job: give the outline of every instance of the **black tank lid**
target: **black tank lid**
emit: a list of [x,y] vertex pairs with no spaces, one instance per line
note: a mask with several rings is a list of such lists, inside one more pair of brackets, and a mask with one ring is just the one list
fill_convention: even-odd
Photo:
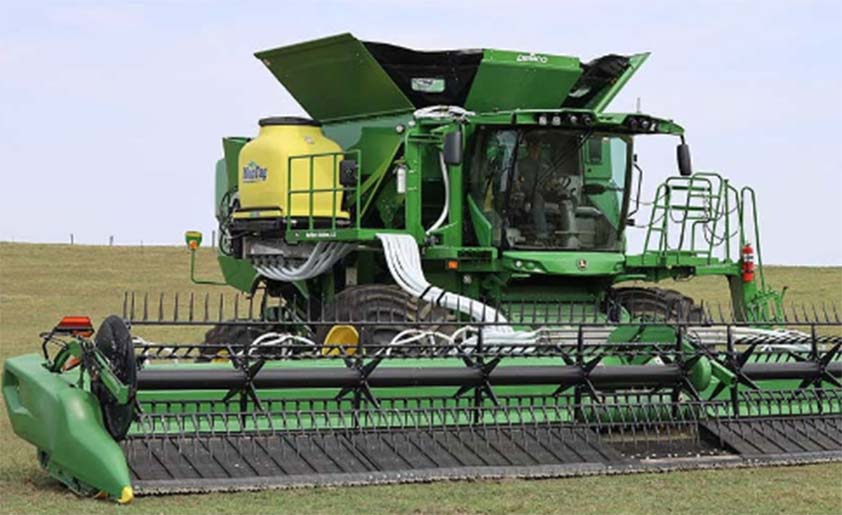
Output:
[[321,123],[315,120],[303,117],[287,116],[278,116],[276,117],[272,117],[264,118],[259,120],[259,126],[283,126],[296,125],[317,126],[321,126]]

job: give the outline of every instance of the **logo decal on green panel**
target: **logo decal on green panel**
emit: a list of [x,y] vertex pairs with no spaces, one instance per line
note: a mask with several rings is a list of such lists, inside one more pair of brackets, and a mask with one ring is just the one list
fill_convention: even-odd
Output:
[[268,172],[268,168],[262,168],[253,161],[250,161],[247,165],[243,167],[243,182],[249,183],[250,182],[263,182],[267,180]]
[[532,62],[537,63],[544,64],[548,63],[548,57],[543,55],[531,53],[529,54],[521,54],[517,56],[516,61],[519,62]]
[[428,78],[416,77],[411,79],[411,90],[426,93],[441,93],[445,91],[445,78]]

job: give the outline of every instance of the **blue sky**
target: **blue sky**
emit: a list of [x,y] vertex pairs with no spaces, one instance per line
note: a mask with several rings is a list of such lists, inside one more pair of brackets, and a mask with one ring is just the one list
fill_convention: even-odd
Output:
[[[652,52],[652,57],[610,108],[619,111],[632,111],[639,96],[644,111],[677,119],[686,129],[696,169],[721,171],[738,184],[753,185],[758,192],[765,261],[770,263],[842,265],[842,37],[842,2],[648,2],[412,1],[360,0],[352,2],[5,2],[0,5],[0,156],[5,194],[0,205],[0,240],[65,242],[72,231],[79,242],[103,244],[114,234],[118,243],[178,243],[185,228],[213,229],[213,162],[221,155],[221,136],[254,134],[258,117],[302,112],[295,102],[252,55],[253,51],[348,31],[361,38],[423,49],[489,47],[581,56],[585,60],[607,53]],[[636,148],[647,174],[644,191],[651,193],[658,182],[674,171],[674,139],[642,140]]]

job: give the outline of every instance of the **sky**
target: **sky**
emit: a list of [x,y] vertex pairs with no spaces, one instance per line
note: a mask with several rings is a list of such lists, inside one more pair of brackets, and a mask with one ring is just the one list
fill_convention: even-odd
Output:
[[[4,193],[0,208],[0,241],[67,242],[72,232],[77,243],[106,244],[113,234],[116,244],[177,244],[185,229],[213,230],[213,172],[223,136],[256,135],[258,118],[304,112],[254,56],[255,51],[349,31],[361,38],[420,49],[496,48],[578,56],[585,61],[609,53],[653,52],[649,60],[608,109],[633,112],[639,97],[643,112],[674,119],[686,129],[695,169],[722,172],[737,186],[752,185],[757,192],[764,259],[769,264],[842,265],[842,2],[778,1],[735,2],[601,1],[576,2],[415,0],[411,2],[372,0],[318,2],[300,2],[115,2],[0,2],[0,155]],[[662,136],[637,139],[636,150],[645,173],[643,196],[651,195],[658,183],[675,172],[675,139]],[[631,248],[639,247],[640,236],[631,235]]]

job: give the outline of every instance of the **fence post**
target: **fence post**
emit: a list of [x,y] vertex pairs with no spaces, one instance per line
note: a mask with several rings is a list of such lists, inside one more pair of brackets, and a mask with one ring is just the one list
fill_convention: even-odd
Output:
[[70,233],[70,245],[74,245],[74,234],[72,233]]
[[114,242],[114,236],[112,235],[113,236],[109,236],[109,246],[113,246]]

